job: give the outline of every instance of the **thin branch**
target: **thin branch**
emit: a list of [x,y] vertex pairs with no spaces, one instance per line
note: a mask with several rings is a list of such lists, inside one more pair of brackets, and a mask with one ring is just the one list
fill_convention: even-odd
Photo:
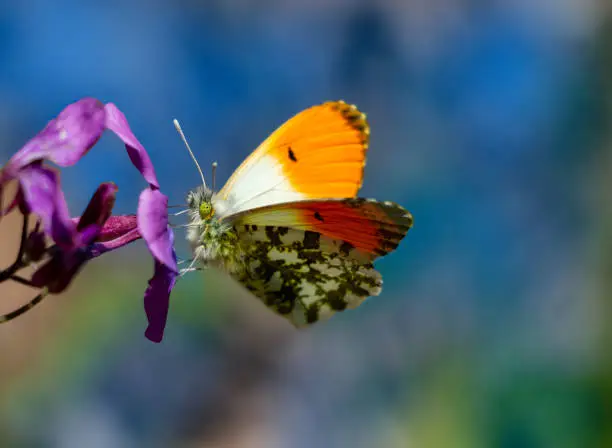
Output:
[[5,323],[18,317],[30,310],[44,299],[48,295],[48,291],[46,289],[36,296],[29,302],[15,310],[7,314],[0,316],[0,324]]
[[10,280],[12,280],[20,284],[31,287],[34,287],[31,282],[31,281],[24,278],[20,276],[16,275],[12,275],[10,278]]
[[19,250],[17,260],[16,262],[21,263],[25,249],[28,234],[29,220],[29,214],[23,214],[24,217],[22,225],[22,233],[21,237]]

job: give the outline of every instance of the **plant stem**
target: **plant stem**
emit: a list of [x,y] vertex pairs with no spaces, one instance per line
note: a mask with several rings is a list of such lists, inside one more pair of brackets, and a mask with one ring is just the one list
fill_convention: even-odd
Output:
[[15,310],[11,312],[4,315],[0,316],[0,324],[5,323],[16,318],[30,310],[44,299],[48,295],[48,291],[45,289],[31,300],[27,303]]

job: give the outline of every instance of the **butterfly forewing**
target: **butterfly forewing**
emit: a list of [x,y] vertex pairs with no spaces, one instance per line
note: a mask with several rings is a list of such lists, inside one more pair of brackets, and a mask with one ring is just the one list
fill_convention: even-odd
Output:
[[311,107],[291,118],[266,139],[237,169],[214,199],[224,216],[263,206],[317,198],[337,198],[354,197],[361,186],[369,138],[369,128],[365,116],[353,105],[349,105],[341,101],[334,101]]
[[412,225],[412,215],[402,207],[391,202],[380,202],[372,199],[354,198],[304,201],[261,207],[241,214],[233,218],[241,224],[268,225],[287,227],[298,230],[318,232],[330,238],[342,241],[352,246],[371,260],[387,254],[395,249]]

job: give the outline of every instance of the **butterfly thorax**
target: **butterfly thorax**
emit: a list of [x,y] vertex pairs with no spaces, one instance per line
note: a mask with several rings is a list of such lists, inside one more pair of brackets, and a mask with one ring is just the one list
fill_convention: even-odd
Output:
[[222,264],[227,269],[237,262],[238,253],[237,248],[238,238],[236,232],[231,223],[220,219],[213,205],[213,192],[205,187],[199,187],[187,194],[187,202],[189,209],[189,220],[187,238],[193,253],[193,257],[205,266]]

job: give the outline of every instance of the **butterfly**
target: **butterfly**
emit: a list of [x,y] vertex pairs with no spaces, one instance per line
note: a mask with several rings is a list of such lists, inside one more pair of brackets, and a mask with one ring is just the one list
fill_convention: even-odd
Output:
[[[220,268],[236,280],[272,310],[299,327],[330,317],[336,312],[357,307],[368,297],[381,294],[382,276],[373,266],[373,261],[394,251],[413,224],[412,215],[396,203],[359,198],[357,194],[362,184],[370,131],[365,115],[354,106],[340,100],[317,105],[300,112],[277,129],[242,163],[219,192],[207,187],[201,170],[198,165],[203,184],[187,195],[188,215],[187,238],[193,253],[193,263]],[[187,145],[178,122],[174,121],[182,138]]]

